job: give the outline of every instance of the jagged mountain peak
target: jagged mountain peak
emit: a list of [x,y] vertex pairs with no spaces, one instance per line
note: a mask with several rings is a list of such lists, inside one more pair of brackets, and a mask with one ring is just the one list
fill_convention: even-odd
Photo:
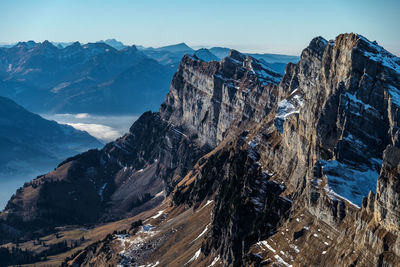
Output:
[[136,45],[133,45],[129,46],[125,46],[121,51],[132,53],[135,53],[139,51],[139,50]]
[[234,49],[230,49],[230,51],[227,57],[232,58],[239,61],[244,61],[246,57],[245,55],[238,51]]
[[376,41],[370,41],[365,37],[359,34],[355,33],[346,33],[338,35],[334,40],[329,41],[329,42],[322,37],[317,37],[312,40],[309,45],[307,49],[313,49],[322,53],[328,43],[330,46],[335,46],[348,49],[349,51],[353,49],[362,53],[363,56],[370,60],[375,61],[379,64],[394,70],[396,72],[400,73],[400,58],[391,53],[378,44]]
[[377,62],[382,65],[391,69],[400,74],[400,58],[398,57],[386,50],[375,41],[371,42],[366,38],[360,35],[357,35],[358,39],[357,48],[361,49],[363,52],[364,56],[365,56],[372,60]]
[[79,47],[77,46],[81,47],[83,45],[78,41],[76,41],[71,44],[65,47],[65,48],[70,47]]
[[42,42],[41,45],[46,46],[55,46],[48,40],[46,40]]
[[322,54],[324,51],[326,44],[327,46],[328,41],[322,37],[320,36],[313,38],[310,42],[308,46],[305,50],[309,50],[314,51],[320,56],[322,56]]
[[227,74],[228,76],[231,75],[232,65],[240,68],[242,67],[251,74],[254,74],[263,85],[266,85],[272,83],[277,84],[281,81],[282,76],[271,68],[266,64],[265,64],[263,60],[259,60],[251,56],[241,53],[237,50],[231,49],[227,57],[223,58],[221,62],[222,65],[225,66],[222,70],[222,72]]
[[68,45],[63,48],[61,48],[62,51],[67,54],[82,52],[83,48],[81,43],[77,41],[76,42],[72,42],[74,43]]
[[[231,128],[232,123],[242,117],[248,120],[260,120],[271,107],[268,94],[275,90],[273,86],[280,81],[281,75],[273,71],[261,62],[249,56],[244,55],[237,51],[233,50],[230,55],[219,62],[215,61],[206,62],[195,57],[187,55],[184,56],[172,81],[170,91],[160,109],[160,118],[186,129],[189,133],[198,135],[198,143],[213,147],[223,140],[227,130]],[[254,98],[261,98],[265,101],[264,106],[257,106],[255,102],[248,99]]]
[[[241,261],[245,256],[241,251],[247,242],[254,242],[255,253],[264,255],[260,261],[271,257],[282,243],[273,248],[268,241],[258,242],[260,235],[254,237],[254,232],[263,231],[274,222],[274,215],[267,212],[282,212],[281,217],[286,217],[280,209],[289,203],[297,203],[293,209],[303,213],[310,212],[314,218],[323,218],[318,231],[342,231],[349,221],[361,228],[372,216],[359,220],[361,204],[371,191],[378,187],[375,204],[380,210],[376,216],[383,224],[388,224],[392,233],[398,231],[398,195],[394,189],[399,183],[394,167],[386,163],[389,157],[398,158],[398,151],[394,149],[383,152],[387,146],[398,145],[398,141],[399,109],[396,105],[396,97],[400,91],[396,73],[391,72],[393,65],[389,65],[377,55],[372,57],[362,48],[363,44],[374,47],[376,44],[354,34],[338,35],[334,42],[329,42],[321,37],[314,38],[303,52],[299,64],[289,64],[285,75],[279,85],[280,97],[276,103],[276,109],[272,110],[257,127],[237,138],[230,149],[230,157],[239,146],[245,147],[237,152],[237,158],[226,159],[222,148],[214,158],[187,177],[186,187],[192,186],[192,196],[186,192],[187,203],[197,200],[202,200],[208,190],[215,187],[215,180],[221,178],[222,184],[215,200],[213,232],[204,251],[207,256],[216,246],[223,249],[216,254],[224,258],[224,264],[230,265]],[[377,260],[379,252],[366,251],[358,248],[357,258],[372,257],[373,260],[360,260],[361,265]],[[285,199],[272,197],[276,189],[268,190],[268,183],[274,181],[283,185]],[[297,227],[290,239],[297,240],[297,234],[310,230],[300,223],[302,218],[294,220]],[[241,182],[246,183],[240,192],[249,192],[245,196],[232,199],[233,192]],[[270,231],[276,240],[289,231],[286,224],[281,229]],[[284,258],[290,265],[293,261],[292,256],[299,252],[295,244],[287,239],[288,247],[295,247],[296,251]],[[244,173],[240,179],[235,179],[235,174],[241,171],[248,161],[254,163]],[[399,256],[394,247],[390,252],[391,258],[384,259],[392,265]],[[296,262],[312,266],[316,261],[312,254],[306,261],[302,258]],[[250,227],[248,218],[261,211],[259,219],[253,219]],[[340,252],[331,252],[335,260],[342,261]],[[242,160],[242,151],[247,150],[249,160]],[[270,204],[271,197],[281,203],[275,206]],[[210,174],[223,166],[229,170]],[[260,221],[264,223],[257,231],[253,228]],[[369,202],[374,202],[375,195],[370,193]],[[261,174],[250,178],[258,168]],[[231,245],[235,240],[243,240],[241,244]],[[237,203],[236,211],[232,211],[232,203]],[[232,167],[234,159],[242,162]],[[377,243],[365,241],[366,247]],[[318,237],[319,233],[310,232],[310,236]],[[262,216],[271,216],[270,220],[265,220]],[[237,259],[231,261],[234,254],[238,254]],[[242,214],[247,208],[253,211]],[[235,231],[245,228],[250,231]],[[384,172],[380,172],[382,161]],[[177,193],[177,200],[183,197]],[[354,228],[354,235],[360,234]],[[303,249],[308,246],[304,240]],[[389,241],[379,240],[380,244]],[[338,246],[338,250],[347,248]],[[256,255],[254,262],[259,262]],[[267,238],[271,233],[265,233]]]
[[47,40],[43,41],[43,42],[38,44],[37,49],[42,50],[50,50],[55,51],[59,49],[49,41]]
[[29,49],[32,48],[38,44],[39,43],[34,42],[36,41],[30,40],[26,42],[19,42],[14,46],[25,47]]
[[97,41],[97,43],[104,43],[109,45],[113,47],[118,50],[121,50],[125,48],[126,46],[121,42],[115,39],[116,38],[113,38],[109,39]]

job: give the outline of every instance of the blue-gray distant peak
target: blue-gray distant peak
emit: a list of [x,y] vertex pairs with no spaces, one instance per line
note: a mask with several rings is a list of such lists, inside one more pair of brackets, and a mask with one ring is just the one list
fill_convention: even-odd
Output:
[[128,47],[120,41],[117,40],[113,38],[111,39],[97,41],[97,43],[104,43],[115,48],[115,49],[120,50],[125,49],[123,48]]
[[192,55],[202,60],[207,62],[214,61],[219,61],[219,58],[212,53],[207,49],[205,48],[201,48],[201,49],[194,51],[196,52]]
[[184,43],[177,43],[179,44],[170,45],[157,48],[156,49],[156,50],[172,52],[193,52],[194,50]]

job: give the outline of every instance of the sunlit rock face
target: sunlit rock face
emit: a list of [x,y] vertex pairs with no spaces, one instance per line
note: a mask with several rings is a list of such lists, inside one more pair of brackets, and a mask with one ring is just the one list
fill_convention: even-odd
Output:
[[181,125],[189,131],[198,135],[200,143],[214,146],[221,142],[227,134],[227,130],[231,128],[232,124],[237,125],[251,121],[259,122],[273,108],[276,101],[277,92],[274,86],[280,81],[281,76],[260,61],[231,49],[230,55],[219,62],[214,61],[207,63],[195,57],[185,56],[182,60],[177,73],[175,74],[167,97],[160,110],[162,118],[176,125]]
[[[378,217],[382,222],[379,228],[396,231],[394,218],[398,218],[396,190],[396,175],[392,171],[396,163],[385,163],[381,173],[382,162],[394,157],[393,149],[388,149],[386,160],[383,154],[387,146],[398,146],[399,107],[396,103],[400,92],[399,71],[399,59],[377,45],[356,34],[344,34],[329,42],[319,37],[314,39],[304,51],[298,64],[289,64],[281,81],[274,90],[278,90],[274,107],[246,134],[235,139],[235,145],[227,145],[224,149],[229,149],[229,160],[223,153],[219,155],[221,162],[213,155],[199,173],[194,173],[195,181],[186,201],[190,203],[205,196],[202,187],[215,188],[219,186],[213,224],[213,236],[207,244],[206,253],[222,248],[222,254],[226,264],[243,261],[244,253],[255,239],[270,236],[279,225],[273,214],[279,213],[281,220],[291,217],[285,212],[287,203],[279,198],[287,195],[293,211],[303,208],[320,222],[329,226],[330,231],[341,231],[348,224],[356,225],[351,231],[359,235],[366,222],[358,220],[363,201],[371,191],[376,192],[378,180],[377,204],[381,209]],[[388,257],[378,256],[383,252],[378,249],[370,255],[364,248],[369,245],[376,247],[391,244],[386,238],[380,238],[362,242],[357,253],[375,262],[386,262],[390,267],[394,262]],[[264,196],[269,190],[261,181],[277,181],[283,185],[284,191],[276,189],[267,194],[272,200]],[[364,213],[368,220],[374,221],[373,216],[374,197],[373,193],[363,202],[369,202],[369,212]],[[226,188],[232,183],[242,188],[231,197]],[[242,179],[236,177],[236,172],[241,172],[245,167],[246,171],[242,175]],[[392,247],[390,256],[397,255],[397,247]],[[247,150],[248,157],[243,158],[242,150]],[[390,173],[390,179],[384,178],[383,173]],[[371,235],[373,230],[368,227],[366,234]],[[258,215],[257,209],[266,212]],[[331,256],[337,261],[340,255]],[[315,263],[310,257],[306,262]],[[246,167],[253,161],[254,167]],[[348,257],[343,263],[352,261]],[[249,174],[256,177],[249,180]],[[260,170],[254,174],[254,168]],[[357,241],[353,239],[346,244]],[[248,220],[251,215],[254,219]],[[270,217],[265,219],[267,213]]]

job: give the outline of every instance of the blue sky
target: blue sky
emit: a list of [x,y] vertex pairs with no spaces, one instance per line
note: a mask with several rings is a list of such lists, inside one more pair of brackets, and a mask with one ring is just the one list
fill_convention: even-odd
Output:
[[273,0],[240,0],[195,0],[149,0],[145,1],[123,0],[0,0],[0,42],[7,43],[24,40],[76,41],[89,42],[110,38],[115,38],[127,44],[138,44],[155,47],[175,43],[184,42],[190,45],[225,46],[248,52],[263,52],[293,54],[299,54],[314,36],[322,36],[327,39],[332,39],[342,32],[357,32],[372,40],[377,40],[379,44],[395,54],[400,55],[400,0],[382,0],[378,1],[366,0],[339,0],[335,1],[321,0]]

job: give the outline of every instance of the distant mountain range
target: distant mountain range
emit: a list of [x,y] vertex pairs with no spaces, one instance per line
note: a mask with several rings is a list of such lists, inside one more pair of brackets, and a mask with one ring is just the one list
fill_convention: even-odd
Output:
[[82,112],[104,114],[117,114],[122,113],[133,114],[157,108],[164,98],[174,71],[172,67],[163,65],[145,55],[134,46],[126,47],[120,51],[104,43],[94,43],[82,44],[76,42],[64,48],[60,48],[47,41],[40,43],[30,42],[21,42],[11,48],[0,48],[0,95],[11,98],[28,109],[38,113],[78,113]]
[[[218,61],[228,56],[231,50],[230,48],[220,47],[213,47],[209,49],[205,48],[201,48],[197,50],[193,49],[184,43],[178,43],[180,44],[166,46],[158,48],[145,48],[143,47],[139,48],[142,52],[151,58],[155,59],[160,63],[165,65],[169,65],[175,68],[179,63],[182,57],[186,54],[193,54],[204,61]],[[257,59],[262,61],[271,68],[281,74],[284,74],[286,64],[290,62],[294,63],[298,63],[299,57],[297,56],[293,56],[277,54],[272,54],[248,53],[245,55],[249,55]]]
[[161,64],[170,66],[176,69],[180,61],[185,54],[187,54],[192,55],[195,51],[184,43],[178,43],[180,44],[166,46],[157,48],[151,48],[153,47],[147,48],[144,47],[139,49],[149,57],[154,59],[161,63]]
[[[284,73],[286,64],[290,62],[295,63],[299,62],[299,58],[298,56],[294,56],[277,54],[272,54],[264,53],[266,54],[258,53],[247,53],[247,55],[249,55],[261,61],[276,71],[283,75]],[[215,55],[220,60],[224,58],[229,54],[230,50],[229,48],[219,47],[215,47],[208,49],[211,53]]]

